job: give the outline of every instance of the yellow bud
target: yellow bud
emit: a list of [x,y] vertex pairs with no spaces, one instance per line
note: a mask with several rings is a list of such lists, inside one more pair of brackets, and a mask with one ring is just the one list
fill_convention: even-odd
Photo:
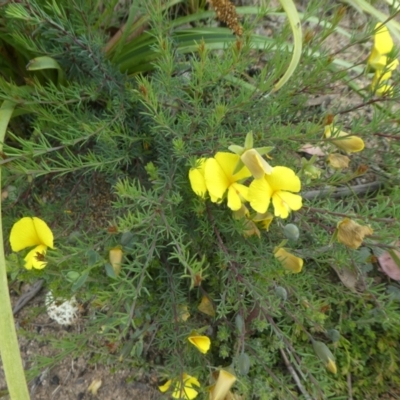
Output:
[[198,334],[193,334],[188,337],[188,341],[196,347],[201,353],[206,354],[210,348],[211,344],[211,343],[210,339],[206,336],[196,335]]
[[337,367],[335,361],[329,358],[329,360],[327,364],[326,365],[326,369],[327,367],[328,371],[333,372],[331,373],[336,374],[337,372]]
[[115,275],[119,276],[121,269],[121,264],[123,256],[123,253],[121,248],[120,247],[116,247],[109,250],[109,260],[112,267],[114,271]]
[[334,357],[330,350],[325,343],[324,343],[320,341],[314,341],[313,339],[312,343],[314,350],[316,354],[324,364],[327,369],[334,374],[338,373],[337,372],[337,369]]
[[331,143],[337,147],[347,152],[347,153],[358,152],[363,150],[365,145],[363,140],[357,136],[351,135],[343,131],[336,130],[332,131],[333,129],[332,125],[325,126],[325,137],[330,138],[333,134],[334,139],[331,140]]

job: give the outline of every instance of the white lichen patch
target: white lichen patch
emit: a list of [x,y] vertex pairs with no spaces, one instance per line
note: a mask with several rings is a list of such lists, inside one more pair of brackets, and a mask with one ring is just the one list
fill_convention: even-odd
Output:
[[50,318],[54,320],[61,325],[70,325],[74,322],[78,315],[79,308],[75,297],[73,297],[69,300],[61,299],[55,299],[51,291],[46,294],[45,303],[47,312]]

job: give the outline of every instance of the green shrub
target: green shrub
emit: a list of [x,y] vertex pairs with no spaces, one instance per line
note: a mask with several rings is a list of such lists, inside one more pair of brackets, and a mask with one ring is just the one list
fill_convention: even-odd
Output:
[[[344,9],[335,4],[327,9],[325,1],[310,1],[302,17],[314,26],[312,37],[305,41],[301,61],[288,83],[274,92],[274,85],[285,72],[290,60],[290,29],[284,22],[269,41],[251,33],[261,23],[263,14],[245,14],[243,38],[235,38],[228,28],[213,28],[212,11],[187,16],[183,0],[163,5],[156,0],[124,10],[133,33],[142,25],[151,32],[103,51],[109,32],[124,19],[113,12],[114,3],[95,8],[96,2],[19,2],[2,9],[4,59],[1,66],[0,98],[16,105],[3,150],[3,188],[15,193],[4,202],[5,233],[20,216],[40,216],[53,228],[57,249],[47,251],[48,267],[39,271],[24,271],[22,258],[9,255],[9,272],[12,279],[31,280],[43,278],[51,290],[64,298],[74,295],[88,307],[87,330],[94,335],[71,336],[70,342],[57,343],[62,350],[84,352],[84,344],[91,342],[95,360],[113,362],[123,359],[123,366],[157,370],[161,383],[186,373],[197,378],[206,399],[212,372],[232,366],[238,377],[232,392],[253,399],[323,398],[342,399],[351,391],[355,399],[374,399],[398,384],[399,287],[378,270],[376,255],[390,249],[399,232],[397,145],[398,125],[393,119],[400,92],[394,83],[393,97],[377,97],[354,75],[365,67],[350,63],[352,71],[324,45],[324,39],[336,33]],[[260,235],[246,236],[249,219],[234,218],[224,199],[220,205],[195,195],[189,182],[189,169],[198,167],[200,158],[210,158],[234,145],[242,146],[249,131],[253,133],[254,147],[271,146],[269,164],[291,168],[302,177],[303,207],[284,220],[277,218]],[[337,127],[362,137],[367,148],[351,156],[350,168],[333,171],[322,158],[308,162],[321,170],[311,179],[298,149],[308,142],[333,154],[333,141],[324,138],[324,127],[335,115]],[[347,217],[375,230],[359,249],[350,249],[335,239],[336,226]],[[329,95],[337,85],[349,86],[358,97],[354,104],[344,105],[340,100],[327,109],[309,102],[317,96]],[[305,261],[301,274],[284,269],[274,254],[279,245]],[[374,21],[350,38],[349,46],[370,49],[370,36],[374,25]],[[187,341],[192,332],[211,338],[211,350],[205,356]],[[337,374],[326,370],[330,356],[313,351],[316,342],[325,344],[336,359]],[[358,179],[364,175],[367,182],[380,181],[379,190],[358,194]],[[123,256],[120,274],[109,261],[109,250],[122,248]],[[284,228],[289,222],[299,227],[299,240],[288,240]],[[197,309],[203,298],[210,300],[208,314]],[[328,187],[332,196],[314,192]],[[104,344],[116,344],[110,353]],[[197,26],[192,29],[182,24],[189,22]],[[341,187],[350,190],[337,196]],[[354,110],[367,110],[355,117]],[[382,137],[396,140],[383,143]]]

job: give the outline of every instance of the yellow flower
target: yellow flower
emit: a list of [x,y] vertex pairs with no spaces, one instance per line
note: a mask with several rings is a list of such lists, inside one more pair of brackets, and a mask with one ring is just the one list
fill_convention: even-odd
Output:
[[345,218],[337,224],[337,237],[338,241],[353,249],[356,249],[360,247],[362,243],[365,236],[369,236],[373,234],[373,230],[368,226],[363,226],[352,220],[348,218]]
[[274,255],[282,265],[284,268],[289,270],[293,272],[293,273],[297,273],[301,272],[303,266],[304,260],[286,251],[286,250],[282,248],[278,248],[274,250]]
[[210,389],[210,400],[224,400],[229,392],[230,389],[237,380],[236,376],[227,369],[221,369],[219,372],[218,378],[215,384]]
[[248,168],[255,179],[261,179],[265,174],[269,174],[272,172],[272,168],[264,158],[260,155],[256,149],[249,149],[242,154],[240,158],[244,165]]
[[181,377],[173,380],[168,380],[163,386],[159,386],[159,390],[164,393],[164,392],[168,391],[172,384],[173,388],[172,397],[176,399],[181,399],[190,400],[196,398],[198,394],[198,391],[192,387],[195,386],[200,387],[200,383],[196,378],[189,375],[184,372]]
[[375,27],[374,43],[372,51],[370,56],[367,62],[372,68],[377,69],[383,69],[387,63],[387,59],[386,54],[390,53],[393,47],[393,41],[389,32],[386,26],[381,23],[377,23]]
[[210,348],[211,342],[208,336],[201,336],[196,334],[192,334],[188,337],[188,341],[196,347],[201,353],[206,354]]
[[197,195],[203,198],[206,196],[207,192],[204,175],[205,165],[206,158],[202,158],[198,160],[198,166],[189,170],[189,178],[191,185],[192,189],[196,194]]
[[266,175],[261,179],[255,179],[250,185],[248,195],[251,207],[260,214],[265,214],[270,204],[271,198],[274,208],[274,215],[283,218],[287,218],[291,210],[299,210],[302,206],[302,200],[301,196],[289,192],[299,192],[301,188],[301,183],[299,178],[295,175],[294,171],[286,167],[278,166],[273,168],[271,175]]
[[207,159],[205,163],[205,171],[204,175],[205,179],[206,187],[211,197],[211,201],[216,202],[222,199],[226,191],[228,191],[227,199],[229,208],[234,211],[240,209],[243,201],[246,201],[248,197],[248,187],[247,187],[237,182],[251,176],[250,171],[245,167],[235,174],[233,173],[237,164],[240,159],[238,155],[229,153],[219,152],[214,157]]
[[329,139],[332,135],[338,139],[331,140],[331,143],[348,153],[357,152],[364,150],[364,143],[362,139],[358,137],[336,129],[333,130],[333,126],[328,124],[325,128],[325,137]]
[[9,238],[12,250],[16,252],[20,251],[28,247],[37,246],[29,252],[24,259],[25,261],[25,268],[29,270],[33,268],[38,269],[43,269],[47,263],[43,259],[43,257],[46,253],[48,247],[53,249],[53,233],[44,221],[36,217],[23,217],[13,225]]

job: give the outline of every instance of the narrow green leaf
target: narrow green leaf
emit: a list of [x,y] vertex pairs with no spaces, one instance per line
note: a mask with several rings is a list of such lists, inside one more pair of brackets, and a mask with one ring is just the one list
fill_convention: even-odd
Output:
[[302,32],[300,19],[295,6],[292,0],[279,0],[286,13],[293,33],[293,40],[294,42],[292,58],[288,68],[285,73],[274,87],[273,91],[279,90],[290,78],[297,67],[299,63],[301,57],[302,45]]
[[56,60],[50,57],[46,56],[41,56],[43,57],[38,57],[31,60],[29,62],[25,68],[29,71],[37,71],[49,69],[57,69],[58,71],[58,84],[63,84],[65,81],[65,75],[62,69]]

